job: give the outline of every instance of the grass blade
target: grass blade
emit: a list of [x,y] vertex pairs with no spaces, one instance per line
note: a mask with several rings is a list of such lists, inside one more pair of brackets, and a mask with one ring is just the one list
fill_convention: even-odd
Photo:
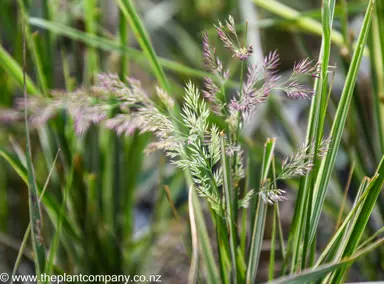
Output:
[[340,262],[323,265],[314,269],[310,269],[303,271],[299,274],[280,278],[268,283],[271,284],[302,284],[307,283],[310,281],[314,281],[322,278],[331,272],[339,268],[347,267],[348,265],[352,264],[355,260],[364,255],[379,247],[384,243],[384,239],[381,239],[362,250],[353,255],[352,257],[344,259]]
[[[264,233],[265,222],[266,218],[267,206],[260,196],[257,199],[257,204],[256,215],[254,219],[252,234],[251,244],[248,262],[247,268],[246,281],[247,284],[250,284],[255,282],[258,265],[260,256]],[[260,186],[260,190],[262,190],[263,184],[268,176],[269,169],[272,163],[273,157],[273,153],[275,145],[276,139],[275,138],[271,139],[268,139],[264,147],[264,153],[262,169]]]
[[[0,67],[13,78],[20,87],[24,86],[23,85],[23,72],[21,67],[20,66],[12,56],[0,45]],[[40,92],[38,88],[32,80],[31,80],[29,76],[26,76],[26,84],[27,92],[32,95],[40,94]]]
[[357,47],[352,58],[351,65],[344,87],[331,131],[330,135],[332,139],[330,143],[329,150],[322,162],[320,168],[315,184],[313,200],[314,204],[310,232],[310,243],[314,238],[325,198],[326,191],[334,166],[341,139],[353,93],[357,78],[358,71],[364,51],[364,46],[366,42],[370,26],[374,0],[370,0],[359,37],[357,44]]
[[384,30],[383,26],[384,24],[383,17],[379,16],[380,11],[384,11],[384,8],[380,8],[380,6],[384,7],[384,5],[383,1],[376,1],[376,12],[372,19],[371,34],[369,38],[368,43],[370,53],[371,71],[373,90],[373,98],[375,121],[377,132],[378,148],[380,155],[384,154],[384,108],[381,102],[380,94],[384,93],[384,87],[382,83],[384,79]]
[[[331,42],[332,26],[334,10],[334,2],[330,3],[330,1],[324,1],[323,5],[322,14],[323,25],[322,28],[322,43],[319,58],[321,62],[321,69],[320,78],[316,79],[314,89],[316,94],[311,106],[309,118],[309,123],[307,131],[306,144],[315,143],[313,159],[313,163],[317,169],[319,162],[317,156],[320,141],[322,136],[325,113],[327,109],[327,97],[328,69],[331,46]],[[305,267],[307,251],[310,246],[308,238],[308,226],[312,212],[312,196],[311,183],[315,178],[316,170],[313,170],[310,174],[302,178],[300,185],[298,198],[296,202],[295,215],[291,232],[290,238],[293,238],[291,242],[292,256],[291,271]],[[302,239],[304,236],[304,245],[302,245]]]
[[188,204],[189,208],[190,225],[191,229],[192,247],[192,256],[189,274],[188,279],[188,283],[192,283],[191,284],[196,282],[197,274],[198,250],[199,252],[197,236],[197,232],[193,202],[193,188],[192,186],[189,190]]
[[35,67],[38,80],[40,87],[44,96],[48,96],[48,90],[47,79],[44,72],[43,64],[40,51],[37,44],[38,42],[38,34],[32,34],[30,30],[28,18],[30,18],[26,11],[26,9],[23,0],[18,0],[17,2],[22,16],[23,22],[25,25],[25,39],[28,45],[30,51],[32,55],[32,59],[34,63],[34,67]]
[[[95,17],[97,5],[97,0],[84,0],[85,19],[85,23],[86,31],[91,35],[96,34],[97,22]],[[92,47],[88,47],[87,52],[85,66],[86,66],[85,79],[85,83],[90,84],[93,80],[94,76],[98,73],[98,58],[96,50]]]
[[237,232],[235,224],[233,202],[233,198],[232,193],[233,189],[230,171],[230,166],[231,164],[230,159],[227,158],[225,149],[224,140],[224,133],[222,133],[220,138],[221,142],[221,149],[223,168],[223,182],[225,195],[226,209],[226,214],[227,226],[229,229],[229,238],[231,259],[233,283],[237,283],[238,278],[237,277],[236,252],[237,254]]
[[48,274],[50,276],[53,270],[55,258],[59,247],[60,236],[62,233],[61,231],[64,218],[68,195],[71,185],[72,187],[72,183],[73,175],[74,171],[73,170],[68,178],[69,180],[64,190],[62,204],[60,209],[60,213],[58,222],[54,237],[53,237],[50,248],[48,256],[46,265],[45,270],[44,272]]
[[370,182],[378,177],[376,176],[370,181],[367,177],[363,179],[358,192],[364,192],[360,197],[356,199],[355,205],[346,217],[344,221],[333,236],[324,249],[317,262],[314,266],[318,266],[325,261],[327,255],[331,254],[338,249],[337,245],[339,241],[343,236],[348,225],[352,219],[358,216],[358,211],[361,205],[364,201],[369,191],[365,190],[369,187],[369,182]]
[[[322,23],[307,17],[299,17],[301,13],[275,0],[253,0],[254,3],[263,8],[286,19],[294,20],[295,25],[304,31],[321,36],[323,35]],[[344,47],[344,40],[342,34],[337,31],[333,30],[331,38],[333,43],[334,43],[340,47]]]
[[33,250],[35,254],[35,267],[37,276],[44,271],[45,261],[45,250],[44,245],[42,241],[42,221],[40,208],[40,204],[38,200],[38,194],[37,187],[34,170],[32,162],[31,144],[30,139],[29,131],[27,102],[28,98],[26,84],[26,78],[25,74],[26,70],[26,31],[24,15],[23,16],[22,24],[23,26],[23,75],[24,88],[25,112],[25,116],[24,118],[25,122],[26,140],[27,140],[26,144],[27,152],[26,150],[27,173],[28,174],[29,210],[31,227],[32,241]]
[[157,56],[152,46],[148,35],[135,9],[131,0],[116,0],[123,14],[128,21],[134,33],[137,40],[148,60],[150,64],[161,87],[168,91],[170,94],[170,89],[169,84],[166,78],[163,70],[159,63]]
[[[146,55],[142,52],[136,49],[121,45],[118,41],[108,39],[94,35],[91,35],[60,23],[53,22],[38,18],[30,18],[29,23],[34,26],[51,31],[53,33],[67,37],[73,40],[79,41],[87,45],[107,51],[112,51],[120,53],[137,62],[143,64],[147,63]],[[159,57],[157,57],[160,65],[165,69],[190,77],[202,78],[207,77],[211,78],[213,80],[217,81],[217,78],[210,73],[189,67],[174,61]],[[238,84],[232,81],[228,81],[227,86],[238,86]]]
[[29,237],[31,230],[31,223],[29,223],[25,232],[23,238],[15,263],[13,268],[12,273],[10,284],[13,284],[14,275],[16,275],[17,271],[18,268],[24,254],[24,250],[26,249],[29,238]]
[[[59,211],[60,205],[54,197],[50,194],[46,192],[43,196],[41,194],[43,190],[38,184],[37,189],[39,194],[42,198],[41,202],[44,206],[44,207],[48,214],[53,224],[58,224],[59,216]],[[28,175],[27,170],[17,158],[13,155],[0,147],[0,154],[11,166],[25,183],[28,185]],[[66,232],[73,240],[78,241],[80,240],[80,234],[72,225],[65,216],[64,225],[66,229]]]
[[275,252],[276,236],[276,232],[277,212],[277,206],[275,203],[273,210],[272,232],[271,237],[270,259],[269,262],[269,273],[268,273],[270,281],[274,279],[275,261]]
[[206,281],[213,284],[220,282],[219,270],[218,270],[213,253],[210,240],[204,220],[201,207],[199,201],[196,191],[193,191],[192,195],[192,199],[195,217],[196,222],[196,226],[198,234],[199,246],[201,251],[202,258],[205,265],[204,266],[207,272],[207,276]]
[[[383,157],[377,170],[376,175],[379,177],[370,183],[369,192],[365,200],[360,213],[357,219],[350,237],[344,251],[343,257],[348,257],[352,255],[357,247],[360,240],[362,236],[378,197],[380,193],[384,183],[384,157]],[[344,267],[335,273],[332,283],[340,283],[344,277],[344,276],[348,267]]]

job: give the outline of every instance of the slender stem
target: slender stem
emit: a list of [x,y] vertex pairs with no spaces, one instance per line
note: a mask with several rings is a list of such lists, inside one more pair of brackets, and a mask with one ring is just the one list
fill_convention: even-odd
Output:
[[355,162],[353,162],[349,172],[347,183],[346,183],[344,191],[343,199],[341,204],[339,213],[335,227],[335,231],[338,229],[341,223],[345,205],[347,200],[349,188],[350,188],[350,185],[352,178],[355,166]]
[[[247,226],[247,208],[243,208],[242,213],[242,224],[241,228],[240,245],[241,251],[245,259],[246,257],[246,246]],[[245,186],[244,189],[244,196],[248,193],[249,189],[250,177],[250,157],[248,157],[246,164]]]
[[223,181],[225,194],[226,208],[226,215],[227,225],[229,229],[230,233],[229,237],[230,245],[231,256],[232,268],[232,283],[237,283],[238,280],[237,269],[236,253],[237,249],[237,232],[235,224],[236,220],[234,220],[234,212],[235,208],[233,207],[232,184],[230,161],[229,157],[226,157],[226,154],[224,140],[224,133],[221,133],[221,150],[223,166]]
[[[280,248],[282,257],[283,267],[282,271],[285,271],[284,266],[286,266],[287,257],[285,245],[284,236],[281,221],[280,213],[279,204],[276,204],[277,215],[279,234]],[[284,275],[284,274],[285,273],[281,274]]]
[[275,259],[275,252],[276,234],[276,228],[277,210],[277,206],[276,204],[274,205],[273,214],[272,232],[271,239],[270,255],[269,268],[269,281],[273,280],[274,278]]
[[189,210],[190,225],[191,229],[192,245],[192,257],[190,269],[189,271],[188,282],[192,284],[196,282],[197,273],[198,261],[198,251],[199,253],[198,242],[197,227],[196,225],[194,209],[193,202],[193,187],[190,187],[189,192],[188,204]]
[[352,47],[349,33],[348,12],[348,7],[347,9],[348,3],[347,5],[347,0],[341,0],[340,3],[342,13],[341,14],[341,28],[344,40],[345,47],[347,48],[348,54],[348,56],[350,52]]

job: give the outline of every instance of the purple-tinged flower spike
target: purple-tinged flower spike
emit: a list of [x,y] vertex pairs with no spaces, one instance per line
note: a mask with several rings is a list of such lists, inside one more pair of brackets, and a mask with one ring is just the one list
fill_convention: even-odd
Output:
[[215,49],[211,49],[209,42],[208,35],[207,33],[204,33],[202,42],[203,52],[203,59],[204,67],[209,71],[216,71],[218,66],[217,65],[217,61],[215,53]]
[[310,76],[317,77],[319,72],[319,66],[316,62],[316,64],[314,64],[314,60],[310,60],[309,58],[306,58],[294,64],[292,76],[308,75]]
[[211,108],[214,113],[218,115],[222,115],[222,111],[224,107],[224,105],[222,101],[217,97],[219,90],[218,86],[214,83],[212,79],[208,77],[204,77],[204,89],[202,92],[203,96],[210,104]]
[[233,57],[235,57],[243,61],[247,60],[249,57],[253,52],[253,46],[251,45],[247,48],[245,47],[236,49],[234,52]]
[[270,74],[274,74],[278,71],[276,69],[280,63],[280,60],[279,55],[277,50],[274,51],[269,53],[264,59],[263,66],[265,71],[269,72]]
[[234,18],[230,15],[229,14],[228,21],[226,21],[226,25],[229,31],[236,37],[237,37],[237,33],[236,32]]
[[158,150],[166,150],[173,149],[177,147],[180,147],[180,145],[182,142],[182,140],[175,138],[174,139],[170,139],[162,140],[155,142],[150,143],[144,150],[144,152],[147,156],[148,155]]
[[11,109],[0,109],[0,122],[7,123],[18,121],[21,121],[23,117],[21,113],[19,111]]
[[204,80],[204,84],[205,90],[203,90],[203,96],[210,102],[214,103],[217,101],[216,94],[218,93],[219,89],[212,79],[208,77],[205,77]]
[[107,120],[106,120],[105,124],[107,128],[115,130],[115,131],[118,135],[122,135],[123,134],[127,136],[132,135],[136,129],[139,129],[142,124],[142,120],[140,117],[130,114],[119,114],[114,117]]
[[[218,35],[220,39],[223,43],[226,48],[230,50],[233,54],[233,57],[235,57],[242,61],[247,60],[252,53],[253,53],[253,48],[251,44],[249,47],[242,46],[238,46],[240,45],[238,37],[236,30],[234,21],[232,16],[229,16],[229,17],[228,21],[224,22],[227,24],[225,26],[219,21],[218,25],[215,25]],[[229,34],[224,30],[226,29],[231,33]],[[232,35],[235,39],[231,38],[230,34],[233,34]]]
[[224,30],[224,27],[220,21],[218,26],[215,25],[218,35],[221,41],[223,42],[224,46],[232,52],[236,52],[235,51],[237,48],[235,44],[232,40],[227,34]]
[[117,74],[107,73],[103,73],[98,75],[99,82],[98,86],[94,87],[93,86],[93,90],[99,93],[109,94],[113,94],[115,96],[124,103],[122,105],[123,109],[127,104],[129,105],[144,101],[149,102],[148,96],[142,87],[140,82],[138,80],[128,77],[126,79],[129,86],[120,80]]
[[312,97],[314,93],[313,89],[311,89],[295,81],[291,81],[288,85],[280,89],[284,92],[285,92],[288,97],[294,99],[308,99]]
[[283,91],[289,98],[296,99],[310,99],[314,94],[314,90],[298,82],[302,76],[306,76],[319,77],[319,66],[314,60],[310,60],[307,58],[298,62],[294,65],[292,74],[288,80],[284,82],[279,84],[279,85],[276,89]]
[[225,70],[223,69],[223,65],[219,58],[216,55],[215,49],[210,46],[208,37],[207,33],[204,33],[203,38],[202,44],[203,50],[203,63],[205,68],[216,76],[218,76],[223,82],[227,80],[229,76],[229,70]]
[[[51,100],[39,97],[32,97],[28,99],[29,120],[32,126],[36,127],[40,126],[45,123],[50,119],[54,117],[60,108],[64,107],[64,101],[58,97],[54,98]],[[16,106],[20,111],[24,112],[26,108],[24,99],[16,99]]]
[[244,84],[242,90],[242,96],[238,95],[238,99],[233,99],[230,104],[230,108],[232,111],[236,111],[240,112],[244,121],[248,120],[252,114],[257,105],[265,102],[271,91],[278,86],[277,82],[280,77],[275,75],[276,71],[275,70],[279,62],[278,54],[276,51],[271,53],[266,57],[261,65],[253,65],[248,68],[247,80]]

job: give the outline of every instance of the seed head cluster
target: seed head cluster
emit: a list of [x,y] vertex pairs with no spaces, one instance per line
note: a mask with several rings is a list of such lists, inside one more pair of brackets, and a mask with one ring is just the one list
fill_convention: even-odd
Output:
[[[149,144],[145,151],[148,154],[161,149],[176,167],[191,172],[194,187],[200,196],[204,197],[215,212],[224,217],[226,211],[223,190],[223,156],[230,161],[231,188],[239,191],[239,181],[245,176],[243,151],[239,143],[238,133],[253,114],[258,105],[264,102],[273,91],[282,91],[291,99],[311,98],[312,90],[297,82],[301,76],[317,76],[318,66],[308,59],[303,60],[294,65],[292,75],[285,82],[276,74],[280,60],[277,51],[269,53],[260,64],[248,66],[246,79],[241,88],[230,97],[226,84],[229,78],[229,72],[217,56],[215,48],[211,47],[207,34],[204,34],[202,47],[205,68],[212,74],[204,79],[204,88],[202,92],[191,82],[186,83],[184,99],[180,115],[174,113],[176,101],[164,90],[157,86],[153,96],[147,94],[139,81],[129,77],[122,80],[115,74],[107,73],[98,75],[98,84],[90,88],[82,88],[73,92],[53,92],[50,98],[33,97],[28,100],[28,108],[31,122],[35,125],[41,125],[64,109],[73,120],[76,133],[80,135],[87,131],[92,124],[103,124],[120,135],[130,135],[136,131],[153,133],[157,140]],[[223,25],[220,21],[215,27],[219,38],[235,59],[245,62],[253,52],[252,46],[241,45],[232,16]],[[286,179],[307,174],[313,168],[314,146],[307,145],[299,148],[297,153],[284,161],[278,179]],[[263,201],[270,204],[284,200],[284,191],[265,184],[258,192],[251,190],[239,199],[238,206],[247,207],[249,202],[256,194],[260,194]],[[21,100],[17,105],[17,110],[3,112],[1,116],[4,120],[17,119],[26,107]],[[209,119],[212,114],[220,115],[228,125],[221,128]],[[320,156],[326,152],[330,140],[325,140],[320,143],[318,151]],[[224,149],[222,148],[221,139],[224,139]]]

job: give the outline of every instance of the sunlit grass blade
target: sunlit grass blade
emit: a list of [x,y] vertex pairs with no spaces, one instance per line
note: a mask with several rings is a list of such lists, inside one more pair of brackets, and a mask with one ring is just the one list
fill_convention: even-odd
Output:
[[[119,37],[121,49],[127,47],[129,42],[128,39],[128,35],[127,31],[128,29],[126,21],[124,17],[124,15],[120,10],[119,13]],[[128,67],[129,69],[128,62],[128,57],[126,53],[121,54],[120,63],[120,79],[124,81],[125,77],[128,73]]]
[[379,236],[384,233],[384,227],[383,227],[377,231],[373,234],[367,239],[357,247],[357,250],[360,250],[364,248],[372,242]]
[[189,208],[189,214],[191,231],[192,247],[192,253],[190,269],[188,279],[188,283],[192,284],[196,282],[197,277],[198,261],[199,252],[197,230],[196,226],[194,209],[193,202],[193,188],[192,186],[189,190],[188,204]]
[[[4,49],[2,45],[0,45],[0,67],[13,78],[20,88],[21,87],[23,86],[23,74],[22,69],[15,59]],[[40,92],[38,88],[35,84],[30,78],[31,77],[27,76],[26,77],[27,92],[32,95],[40,94]]]

